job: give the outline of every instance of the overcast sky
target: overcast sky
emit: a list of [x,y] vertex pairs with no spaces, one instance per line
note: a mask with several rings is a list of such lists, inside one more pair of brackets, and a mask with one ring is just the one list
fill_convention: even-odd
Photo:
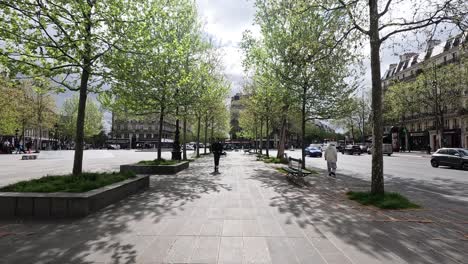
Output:
[[242,54],[239,48],[239,44],[242,38],[242,33],[248,29],[256,31],[256,27],[253,26],[253,22],[255,11],[253,4],[253,0],[197,0],[199,15],[204,25],[205,31],[215,39],[220,46],[222,52],[226,76],[232,81],[232,93],[239,91],[243,81]]

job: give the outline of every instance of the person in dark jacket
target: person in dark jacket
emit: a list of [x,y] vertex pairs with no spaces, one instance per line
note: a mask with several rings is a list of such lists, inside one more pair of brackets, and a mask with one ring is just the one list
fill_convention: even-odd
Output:
[[213,152],[214,158],[215,168],[214,172],[217,173],[219,172],[219,163],[220,157],[222,154],[223,150],[223,146],[221,142],[219,141],[215,141],[211,146],[211,151]]

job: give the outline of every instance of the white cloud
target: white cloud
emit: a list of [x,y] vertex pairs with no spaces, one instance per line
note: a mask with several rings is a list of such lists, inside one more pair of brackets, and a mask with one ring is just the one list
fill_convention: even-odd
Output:
[[257,26],[253,26],[253,22],[255,13],[255,9],[253,5],[253,0],[197,0],[199,15],[204,23],[204,30],[210,35],[214,37],[217,43],[220,43],[220,47],[226,75],[232,83],[232,92],[235,93],[241,89],[241,82],[243,74],[242,59],[243,59],[242,52],[239,47],[239,44],[242,39],[242,35],[245,30],[251,30],[254,32],[258,32]]

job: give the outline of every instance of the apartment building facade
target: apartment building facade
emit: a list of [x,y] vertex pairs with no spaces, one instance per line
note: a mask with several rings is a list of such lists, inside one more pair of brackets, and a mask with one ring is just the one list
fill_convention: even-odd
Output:
[[[437,130],[437,120],[438,116],[434,113],[434,109],[426,108],[422,108],[418,111],[407,113],[404,117],[397,121],[393,120],[389,121],[387,119],[385,130],[388,143],[392,142],[394,150],[426,150],[429,145],[433,151],[441,147],[459,147],[468,148],[468,87],[463,86],[457,100],[454,101],[444,109],[443,119],[443,129],[441,124],[439,130]],[[467,53],[468,35],[466,32],[442,42],[438,40],[429,41],[425,52],[421,53],[407,53],[400,55],[400,59],[399,63],[391,64],[382,79],[384,94],[397,81],[409,82],[415,81],[417,76],[429,65],[436,70],[441,67],[448,64],[458,64],[463,67]]]
[[[113,116],[112,121],[111,134],[111,138],[108,142],[108,144],[115,144],[120,145],[121,148],[156,148],[159,141],[159,119],[155,116],[151,116],[141,119],[135,119]],[[173,141],[176,127],[171,118],[170,120],[164,121],[163,126],[161,143],[163,143],[163,147],[171,148]]]

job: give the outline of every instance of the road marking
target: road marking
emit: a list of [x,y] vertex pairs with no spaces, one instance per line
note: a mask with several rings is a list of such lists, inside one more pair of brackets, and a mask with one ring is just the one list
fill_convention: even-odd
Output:
[[406,157],[421,158],[428,158],[430,157],[420,155],[416,155],[402,154],[395,154],[392,156],[399,157]]
[[[436,194],[444,196],[448,195],[447,194],[436,192],[423,189],[422,189],[415,187],[408,187],[408,188],[417,190],[430,193]],[[448,196],[450,196],[449,194]]]
[[468,202],[468,197],[456,196],[458,195],[445,194],[437,192],[427,190],[418,188],[416,187],[409,187],[407,188],[418,190],[424,192],[440,195],[446,198],[459,200],[461,201]]

